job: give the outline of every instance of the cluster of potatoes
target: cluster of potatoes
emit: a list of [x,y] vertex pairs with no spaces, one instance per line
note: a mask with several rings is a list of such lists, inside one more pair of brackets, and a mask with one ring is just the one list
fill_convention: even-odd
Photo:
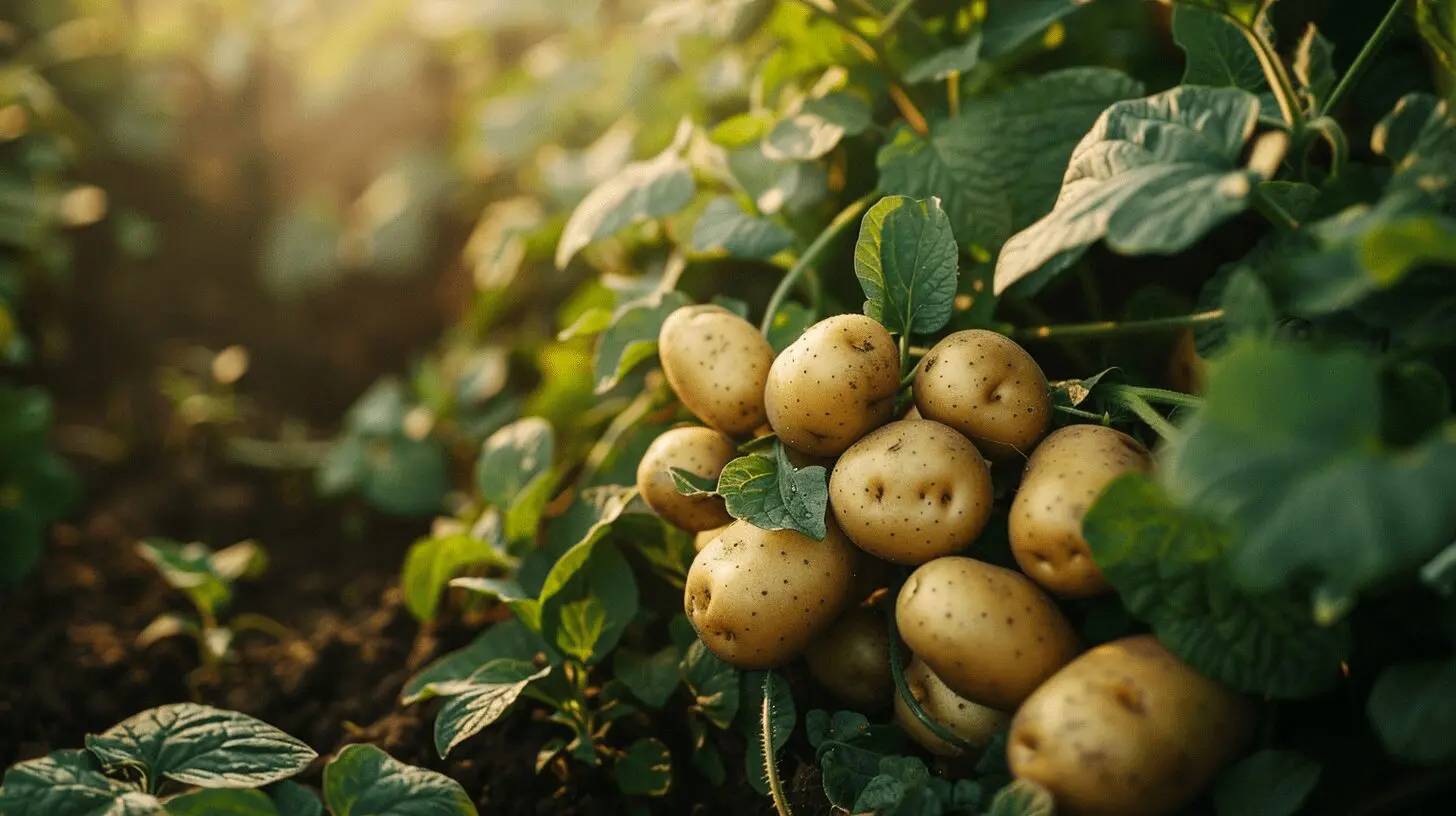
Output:
[[[934,735],[896,694],[890,668],[890,630],[875,605],[891,585],[893,564],[912,569],[894,602],[895,623],[911,657],[904,671],[909,691],[929,718],[971,746],[982,747],[1008,726],[1007,759],[1014,774],[1047,787],[1063,814],[1167,814],[1190,802],[1252,738],[1251,702],[1192,670],[1151,636],[1130,637],[1086,650],[1054,598],[1083,598],[1110,591],[1081,534],[1081,520],[1100,491],[1119,474],[1152,468],[1151,454],[1135,439],[1105,426],[1073,425],[1050,432],[1053,407],[1045,374],[1024,348],[994,332],[969,329],[946,336],[924,356],[913,378],[914,408],[897,420],[892,415],[903,375],[897,345],[882,325],[860,314],[821,320],[777,356],[753,325],[722,308],[703,304],[670,314],[658,337],[663,374],[680,400],[704,425],[672,428],[656,440],[641,460],[636,480],[643,500],[667,522],[697,534],[698,553],[686,578],[685,611],[705,645],[724,661],[743,669],[767,669],[803,657],[816,680],[842,701],[868,710],[890,704],[906,732],[932,753],[953,758],[963,749]],[[797,468],[819,463],[830,471],[827,534],[821,542],[790,530],[769,531],[730,517],[718,495],[679,495],[670,468],[714,479],[739,454],[737,441],[773,431]],[[1025,469],[1009,510],[1009,537],[1020,572],[970,557],[993,512],[992,464],[1023,462]]]

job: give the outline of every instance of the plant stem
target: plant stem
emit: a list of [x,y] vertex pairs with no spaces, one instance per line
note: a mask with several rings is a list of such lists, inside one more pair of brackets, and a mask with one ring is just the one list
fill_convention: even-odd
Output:
[[888,34],[896,25],[904,14],[909,11],[915,0],[900,0],[900,2],[886,14],[881,23],[881,36]]
[[1387,13],[1330,95],[1328,99],[1320,108],[1321,112],[1333,110],[1358,81],[1373,61],[1374,56],[1382,46],[1393,30],[1400,13],[1407,4],[1407,0],[1395,0]]
[[1219,322],[1225,316],[1222,308],[1187,315],[1131,321],[1103,321],[1079,324],[1048,325],[1018,329],[1011,332],[1010,337],[1019,342],[1042,340],[1089,339],[1167,332]]
[[1106,414],[1098,414],[1068,406],[1060,405],[1054,405],[1054,410],[1059,411],[1068,415],[1086,419],[1095,420],[1104,425],[1108,424],[1109,418]]
[[975,754],[979,749],[958,735],[948,730],[929,717],[911,692],[905,678],[899,652],[899,645],[900,640],[893,610],[887,614],[889,633],[890,667],[897,693],[915,718],[938,738],[969,754]]
[[1281,110],[1281,114],[1294,136],[1299,136],[1305,128],[1305,116],[1287,70],[1270,43],[1258,32],[1257,28],[1238,24],[1240,28],[1258,56],[1264,73]]
[[1152,407],[1146,399],[1136,393],[1122,392],[1118,396],[1116,401],[1133,412],[1140,419],[1165,440],[1176,440],[1180,435],[1177,429]]
[[903,373],[906,368],[909,360],[909,349],[910,347],[908,334],[901,334],[898,340],[900,367]]
[[1289,232],[1298,229],[1299,221],[1265,192],[1255,185],[1251,192],[1251,198],[1254,208],[1282,232]]
[[1107,394],[1130,394],[1152,403],[1165,404],[1194,409],[1202,408],[1205,404],[1203,399],[1199,397],[1172,390],[1149,387],[1124,385],[1108,385],[1102,387]]
[[1348,160],[1349,154],[1348,140],[1343,130],[1336,121],[1326,116],[1321,116],[1310,122],[1309,129],[1321,136],[1331,149],[1331,165],[1328,180],[1332,181],[1338,178]]
[[955,118],[959,116],[960,112],[960,72],[952,72],[947,78],[948,111],[951,118]]
[[792,809],[787,800],[778,773],[775,748],[773,743],[772,704],[773,691],[772,687],[774,675],[770,672],[765,674],[763,685],[763,697],[760,715],[761,736],[763,745],[763,758],[765,765],[765,772],[774,804],[779,816],[792,816]]
[[879,191],[872,191],[846,206],[814,240],[784,276],[770,298],[760,329],[764,337],[768,335],[777,312],[797,282],[825,251],[830,243],[863,213],[869,205],[880,197]]

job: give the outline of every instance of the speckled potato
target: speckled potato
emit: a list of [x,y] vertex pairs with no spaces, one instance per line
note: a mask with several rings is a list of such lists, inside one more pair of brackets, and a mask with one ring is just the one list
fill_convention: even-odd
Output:
[[[1003,730],[1011,720],[1011,715],[962,698],[949,689],[917,655],[905,666],[904,675],[909,691],[925,713],[936,723],[977,747],[983,748],[995,734]],[[962,755],[961,749],[937,736],[915,716],[897,693],[893,702],[897,722],[915,742],[934,754],[948,757]]]
[[1054,795],[1058,814],[1093,816],[1169,814],[1180,811],[1206,787],[1220,769],[1242,752],[1252,737],[1255,713],[1249,700],[1193,670],[1171,653],[1151,635],[1121,639],[1092,649],[1059,671],[1028,699],[1014,717],[1008,741],[1007,759],[1014,776],[1038,782]]
[[800,452],[824,457],[836,457],[862,436],[890,420],[900,376],[899,356],[895,342],[880,323],[862,315],[848,314],[831,317],[812,326],[773,361],[763,396],[769,423],[784,444]]
[[924,420],[908,420],[887,424],[857,441],[837,461],[829,482],[830,504],[839,527],[860,548],[884,560],[904,565],[915,565],[962,550],[981,533],[989,517],[993,499],[989,467],[975,446],[961,434],[940,423]]
[[812,639],[830,625],[848,604],[859,553],[830,520],[825,541],[815,541],[794,531],[765,531],[743,520],[734,523],[696,555],[687,575],[685,590],[685,612],[706,646],[722,660],[741,669],[765,669],[781,665],[800,655]]
[[1063,427],[1050,434],[1033,452],[1009,514],[1009,539],[1017,563],[1030,578],[1055,594],[1065,597],[1089,597],[1112,589],[1097,566],[1081,530],[1083,518],[1098,495],[1115,477],[1130,471],[1148,472],[1153,466],[1150,452],[1133,438],[1117,430],[1098,425],[1082,424]]
[[711,495],[686,496],[678,493],[669,468],[678,468],[700,476],[716,479],[726,464],[738,455],[733,440],[719,431],[697,426],[685,426],[668,430],[656,438],[643,455],[636,472],[636,484],[640,495],[649,508],[671,524],[684,530],[696,532],[726,525],[732,521],[722,498]]
[[1046,432],[1051,422],[1052,404],[1046,377],[1037,363],[1020,345],[1000,334],[985,330],[965,330],[948,335],[933,347],[922,362],[913,387],[916,405],[924,418],[944,423],[969,437],[985,455],[994,459],[1008,459],[1028,455]]
[[747,435],[765,422],[764,387],[774,356],[773,349],[753,325],[724,308],[714,305],[697,305],[678,308],[664,322],[659,334],[659,357],[668,383],[686,408],[708,426],[733,436]]
[[886,619],[872,607],[856,606],[848,609],[826,630],[811,642],[804,654],[810,673],[818,683],[843,702],[864,709],[878,709],[890,702],[894,692],[894,685],[889,666],[889,637]]
[[694,546],[696,552],[700,552],[714,539],[724,531],[731,525],[731,520],[729,524],[725,524],[721,526],[696,532],[694,536]]
[[925,563],[912,572],[897,597],[896,620],[902,639],[952,691],[963,697],[998,710],[1011,711],[1080,650],[1078,638],[1060,610],[1046,594],[1020,573],[970,558],[950,555]]

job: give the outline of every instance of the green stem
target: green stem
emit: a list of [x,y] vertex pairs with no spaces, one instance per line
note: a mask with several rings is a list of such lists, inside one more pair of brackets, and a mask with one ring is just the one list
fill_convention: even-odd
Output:
[[765,674],[763,685],[763,697],[760,715],[761,736],[763,747],[763,760],[765,764],[765,772],[773,802],[779,816],[792,816],[792,809],[787,800],[778,772],[776,760],[776,752],[773,742],[772,706],[773,692],[772,684],[774,676],[771,672]]
[[1016,329],[1009,334],[1012,339],[1021,342],[1036,340],[1057,341],[1071,339],[1091,339],[1166,332],[1220,322],[1224,316],[1223,310],[1217,309],[1180,316],[1132,321],[1103,321],[1079,324],[1049,325]]
[[1150,403],[1141,396],[1135,393],[1123,392],[1117,395],[1116,402],[1127,408],[1165,440],[1176,440],[1180,435],[1177,429],[1164,417],[1154,409]]
[[841,28],[878,66],[890,83],[890,96],[911,128],[920,135],[929,134],[928,122],[908,94],[907,85],[901,73],[895,68],[883,46],[878,40],[868,37],[858,29],[852,20],[837,8],[827,9],[812,0],[798,0],[802,5]]
[[973,756],[980,749],[930,718],[912,694],[905,678],[899,652],[899,636],[894,613],[890,611],[887,615],[889,634],[890,667],[897,693],[915,718],[938,738]]
[[1333,110],[1358,81],[1373,62],[1373,58],[1393,31],[1400,13],[1407,4],[1407,0],[1396,0],[1330,95],[1328,99],[1320,108],[1321,112]]
[[1104,414],[1099,414],[1063,405],[1054,405],[1054,410],[1059,411],[1068,415],[1086,419],[1094,420],[1104,425],[1108,424],[1110,418]]
[[1271,45],[1255,28],[1239,24],[1240,28],[1258,56],[1262,68],[1280,108],[1282,116],[1295,137],[1301,134],[1305,126],[1305,117],[1289,74],[1280,58]]
[[1349,154],[1348,140],[1343,130],[1336,121],[1327,116],[1322,116],[1311,121],[1309,126],[1310,130],[1318,134],[1329,146],[1331,150],[1331,164],[1328,181],[1332,181],[1338,178],[1348,160]]
[[1123,385],[1100,386],[1106,394],[1131,394],[1149,402],[1200,410],[1205,404],[1202,398],[1176,391],[1150,387]]
[[1277,228],[1283,232],[1290,232],[1298,229],[1299,223],[1297,219],[1264,191],[1256,185],[1252,189],[1250,197],[1255,209],[1259,212]]
[[901,0],[890,12],[886,14],[881,23],[881,36],[884,36],[891,32],[905,13],[909,11],[915,0]]
[[785,275],[770,297],[760,329],[764,336],[768,335],[778,311],[798,281],[818,260],[835,238],[857,219],[869,205],[880,197],[879,191],[872,191],[845,207],[815,239]]

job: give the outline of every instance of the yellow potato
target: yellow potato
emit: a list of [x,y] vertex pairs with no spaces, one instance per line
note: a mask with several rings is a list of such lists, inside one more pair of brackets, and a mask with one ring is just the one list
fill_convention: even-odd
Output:
[[880,708],[889,703],[894,692],[894,685],[889,666],[889,638],[886,618],[872,607],[856,606],[849,609],[830,627],[810,643],[804,656],[811,675],[822,686],[840,700],[851,705],[868,709]]
[[820,543],[793,531],[765,531],[743,520],[734,523],[696,555],[686,578],[685,611],[705,645],[722,660],[741,669],[776,668],[800,655],[814,637],[830,625],[848,605],[859,554],[830,519],[826,539]]
[[[1003,730],[1011,721],[1010,715],[960,697],[948,688],[917,655],[905,666],[904,675],[910,693],[931,720],[976,747],[983,748],[995,734]],[[950,757],[962,755],[962,749],[938,737],[916,717],[901,697],[895,694],[894,709],[897,722],[913,740],[935,755]]]
[[710,529],[696,532],[694,536],[694,542],[695,552],[700,552],[714,539],[724,531],[732,524],[731,523]]
[[900,379],[899,354],[894,340],[880,323],[862,315],[848,314],[831,317],[812,326],[773,361],[763,396],[769,423],[785,445],[803,453],[826,457],[838,456],[864,434],[890,420]]
[[983,457],[969,440],[944,424],[923,420],[893,422],[866,435],[847,450],[836,463],[829,482],[830,504],[839,526],[856,545],[875,556],[897,564],[915,565],[962,550],[982,532],[989,518],[993,499],[990,471]]
[[1169,387],[1175,390],[1192,394],[1201,394],[1206,386],[1207,376],[1207,362],[1198,352],[1195,332],[1191,327],[1179,330],[1176,344],[1170,357],[1166,374]]
[[722,498],[714,495],[686,496],[678,493],[669,468],[678,468],[702,477],[716,479],[726,464],[738,456],[733,439],[713,429],[694,426],[684,426],[668,430],[656,438],[643,455],[636,473],[636,484],[644,503],[662,518],[680,529],[696,532],[724,526],[732,521]]
[[903,640],[954,693],[973,701],[1003,711],[1012,711],[1034,690],[1080,651],[1077,635],[1053,601],[1026,577],[1017,572],[966,557],[948,556],[927,562],[913,571],[900,591],[896,606],[896,621]]
[[999,333],[977,329],[952,333],[936,344],[924,358],[914,382],[915,402],[922,416],[954,428],[975,442],[981,452],[994,459],[1010,459],[1029,454],[1048,429],[1053,409],[1047,379],[1034,359],[1019,345]]
[[1081,530],[1084,515],[1097,496],[1115,477],[1130,471],[1148,472],[1152,467],[1152,456],[1138,441],[1119,431],[1099,425],[1082,424],[1063,427],[1049,435],[1033,452],[1009,514],[1009,538],[1016,561],[1027,575],[1051,592],[1064,597],[1088,597],[1111,589],[1095,562]]
[[664,322],[659,335],[659,357],[668,383],[686,408],[707,425],[731,436],[747,435],[765,422],[764,385],[775,356],[773,349],[754,326],[726,309],[715,305],[698,305],[678,308]]
[[1009,735],[1007,757],[1013,775],[1039,783],[1054,795],[1058,813],[1073,816],[1151,815],[1176,813],[1198,796],[1220,770],[1244,750],[1253,735],[1254,709],[1249,700],[1200,674],[1174,656],[1151,635],[1126,638],[1094,648],[1064,667],[1036,691],[1017,712]]

